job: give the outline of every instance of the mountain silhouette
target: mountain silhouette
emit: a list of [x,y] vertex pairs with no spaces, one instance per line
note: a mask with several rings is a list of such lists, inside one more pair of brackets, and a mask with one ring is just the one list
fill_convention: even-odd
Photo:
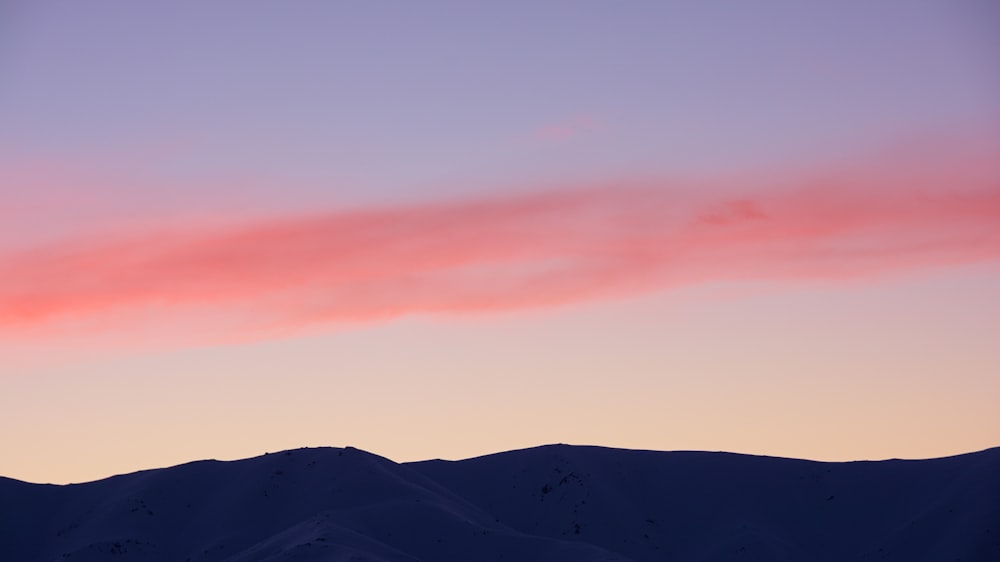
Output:
[[238,461],[199,461],[168,468],[143,471],[82,484],[45,485],[0,478],[0,561],[17,562],[161,561],[165,562],[336,561],[516,562],[719,561],[934,561],[1000,561],[1000,448],[940,459],[868,461],[834,463],[711,452],[657,452],[584,446],[550,445],[464,460],[399,463],[352,447],[291,450]]

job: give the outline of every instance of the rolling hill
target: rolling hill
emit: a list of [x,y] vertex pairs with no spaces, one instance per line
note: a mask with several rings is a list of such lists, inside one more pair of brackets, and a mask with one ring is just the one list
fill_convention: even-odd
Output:
[[335,561],[518,562],[707,561],[1000,561],[1000,448],[940,459],[833,463],[723,453],[638,451],[581,446],[551,445],[464,460],[399,463],[353,448],[298,449],[237,461],[202,461],[66,486],[35,484],[0,478],[0,560],[7,562],[128,560],[166,562]]

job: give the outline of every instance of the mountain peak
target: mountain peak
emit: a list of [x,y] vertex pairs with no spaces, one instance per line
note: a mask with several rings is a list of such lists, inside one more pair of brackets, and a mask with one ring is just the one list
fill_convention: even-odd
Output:
[[456,461],[435,460],[401,464],[357,448],[307,448],[282,451],[236,461],[201,461],[68,486],[36,485],[0,478],[0,560],[102,560],[124,555],[150,561],[434,560],[647,561],[670,559],[731,560],[739,557],[772,560],[829,560],[1000,559],[1000,482],[1000,448],[940,459],[900,462],[827,463],[726,453],[645,451],[553,444]]

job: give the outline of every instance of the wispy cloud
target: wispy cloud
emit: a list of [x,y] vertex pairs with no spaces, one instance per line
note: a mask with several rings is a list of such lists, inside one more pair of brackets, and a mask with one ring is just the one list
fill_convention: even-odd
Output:
[[[900,273],[924,268],[1000,260],[1000,176],[986,158],[900,158],[875,166],[856,166],[786,182],[772,189],[707,189],[663,182],[626,182],[472,200],[268,217],[223,226],[199,225],[89,235],[60,243],[0,253],[0,331],[37,339],[58,328],[126,332],[136,329],[136,314],[146,323],[169,322],[181,331],[207,326],[216,336],[237,338],[332,324],[386,320],[409,314],[505,311],[619,297],[718,280],[826,280]],[[757,185],[759,178],[737,178],[727,184]]]
[[584,115],[575,116],[564,121],[547,125],[536,130],[532,137],[535,141],[547,141],[551,142],[568,140],[586,133],[597,129],[597,123],[592,117]]

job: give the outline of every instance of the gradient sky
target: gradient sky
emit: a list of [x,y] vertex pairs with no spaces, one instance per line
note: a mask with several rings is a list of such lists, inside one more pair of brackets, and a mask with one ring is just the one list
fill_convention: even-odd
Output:
[[238,458],[298,446],[353,445],[400,461],[463,457],[553,442],[637,448],[719,450],[831,460],[942,456],[1000,445],[1000,89],[1000,10],[988,0],[890,0],[871,2],[240,2],[14,1],[0,11],[0,475],[38,482],[75,482],[202,458]]

